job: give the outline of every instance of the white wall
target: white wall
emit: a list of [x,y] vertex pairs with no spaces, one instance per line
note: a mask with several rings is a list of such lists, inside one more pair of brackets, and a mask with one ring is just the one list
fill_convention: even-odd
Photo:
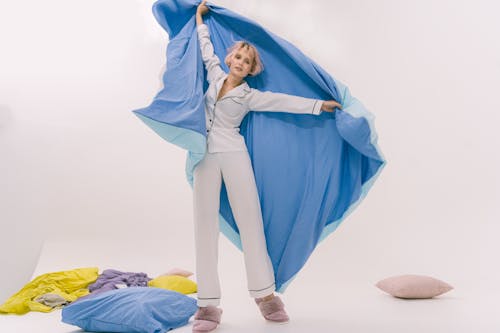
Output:
[[[336,275],[360,273],[368,263],[384,267],[388,274],[411,272],[434,275],[454,283],[467,280],[498,281],[500,272],[494,268],[500,246],[494,243],[500,230],[498,212],[500,176],[499,139],[498,129],[500,105],[497,91],[500,86],[499,5],[496,1],[388,1],[264,1],[221,1],[215,2],[253,19],[296,45],[342,82],[375,114],[380,145],[389,163],[365,201],[318,250],[309,263],[341,256],[347,270],[339,269]],[[186,247],[192,248],[191,191],[184,175],[185,151],[163,141],[132,114],[131,110],[147,106],[158,90],[160,66],[164,63],[167,37],[152,17],[150,1],[112,0],[104,1],[26,0],[0,2],[0,248],[1,254],[0,301],[5,299],[29,281],[43,241],[47,239],[81,239],[96,240],[108,238],[168,241],[172,237],[186,239]]]

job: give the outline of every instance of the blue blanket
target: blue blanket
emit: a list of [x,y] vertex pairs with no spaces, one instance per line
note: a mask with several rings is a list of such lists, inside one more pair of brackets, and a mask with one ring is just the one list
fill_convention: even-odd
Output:
[[[241,124],[241,133],[245,139],[253,166],[261,204],[268,249],[274,268],[277,291],[283,292],[308,259],[318,243],[335,230],[345,218],[363,199],[386,163],[377,145],[377,137],[373,124],[373,117],[359,101],[351,95],[347,87],[333,77],[294,46],[251,20],[219,6],[208,4],[210,11],[203,20],[208,25],[216,54],[222,59],[234,41],[244,39],[254,44],[259,50],[265,69],[260,75],[245,79],[252,88],[327,100],[333,99],[343,104],[343,109],[317,116],[276,112],[249,112]],[[170,38],[167,49],[167,69],[163,77],[164,88],[156,95],[148,107],[136,110],[135,114],[164,139],[188,150],[186,172],[188,181],[192,185],[193,170],[206,153],[205,118],[203,96],[208,86],[196,31],[195,14],[199,0],[158,0],[153,7],[153,14]],[[241,250],[239,232],[230,208],[224,185],[221,191],[220,230]],[[222,60],[223,70],[228,70]]]

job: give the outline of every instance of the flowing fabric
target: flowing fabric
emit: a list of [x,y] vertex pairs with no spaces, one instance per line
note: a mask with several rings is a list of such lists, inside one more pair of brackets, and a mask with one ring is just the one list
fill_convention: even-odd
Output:
[[[344,108],[333,113],[323,112],[320,116],[291,114],[284,112],[249,112],[242,122],[240,132],[244,137],[253,166],[261,205],[268,250],[274,269],[277,292],[283,292],[303,266],[319,242],[334,231],[345,218],[363,199],[386,163],[378,147],[373,115],[350,93],[348,88],[330,75],[293,45],[249,19],[219,6],[208,4],[210,11],[204,17],[204,23],[208,25],[215,52],[221,60],[223,70],[229,71],[223,60],[229,47],[237,40],[246,40],[258,47],[265,69],[259,76],[245,78],[251,87],[264,91],[278,92],[325,100],[337,100]],[[187,150],[186,176],[192,187],[194,169],[206,153],[205,118],[203,97],[208,85],[197,36],[195,18],[196,8],[200,1],[191,0],[159,0],[153,6],[153,12],[157,20],[169,35],[166,70],[163,77],[163,86],[148,107],[133,111],[137,116],[164,139]],[[225,187],[221,186],[220,229],[241,251],[241,245],[238,228],[231,211]]]

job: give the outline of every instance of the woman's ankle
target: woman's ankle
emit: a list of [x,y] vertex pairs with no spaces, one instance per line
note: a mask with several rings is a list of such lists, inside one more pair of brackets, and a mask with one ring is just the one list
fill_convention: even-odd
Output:
[[211,305],[199,306],[198,304],[198,308],[216,308],[220,306],[217,305]]
[[274,293],[270,293],[272,294],[265,296],[261,298],[259,298],[263,301],[267,301],[272,299],[273,297],[274,299]]

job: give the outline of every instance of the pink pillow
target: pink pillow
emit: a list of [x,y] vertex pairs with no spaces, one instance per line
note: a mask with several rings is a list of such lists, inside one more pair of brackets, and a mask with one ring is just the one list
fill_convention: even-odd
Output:
[[398,275],[400,276],[395,276],[384,279],[376,283],[377,287],[393,296],[401,298],[431,298],[440,295],[453,289],[453,287],[447,283],[429,276],[417,275]]
[[176,275],[186,277],[186,278],[192,275],[193,275],[193,273],[189,271],[179,268],[173,268],[167,272],[161,275],[161,276]]

